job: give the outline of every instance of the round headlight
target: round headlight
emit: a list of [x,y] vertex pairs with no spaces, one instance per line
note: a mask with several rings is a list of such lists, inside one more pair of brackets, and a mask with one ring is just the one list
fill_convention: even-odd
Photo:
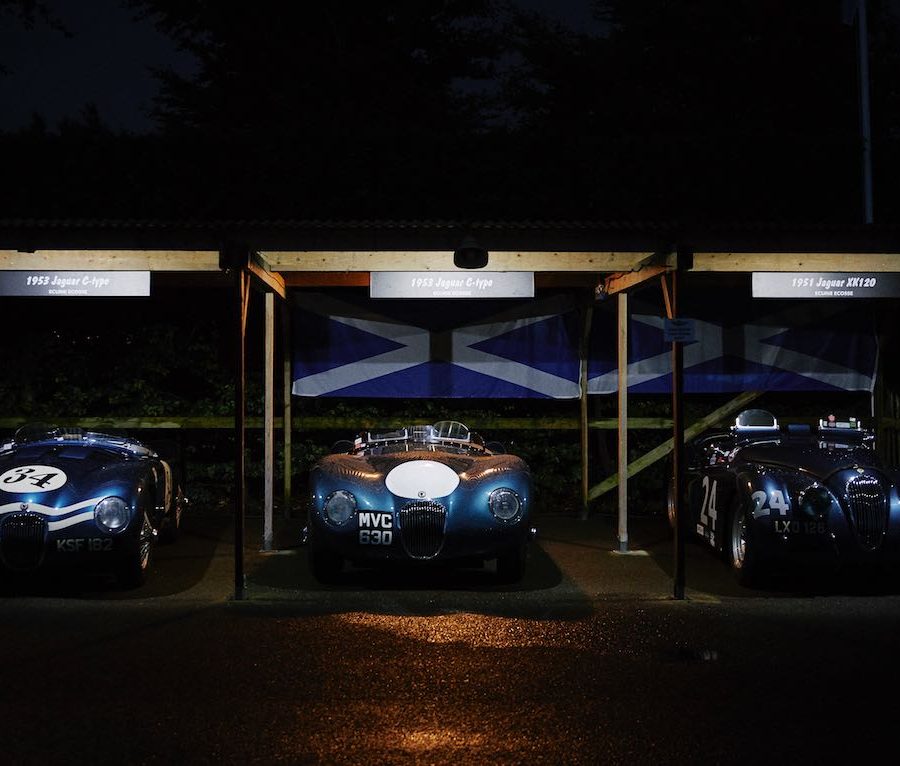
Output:
[[521,503],[518,496],[512,489],[506,488],[501,488],[493,491],[489,497],[489,506],[492,513],[495,517],[503,521],[510,521],[517,517],[521,508]]
[[356,510],[356,501],[354,496],[350,492],[343,490],[337,490],[326,498],[324,506],[324,512],[327,520],[336,525],[342,525],[347,522]]
[[94,513],[95,519],[98,525],[109,532],[118,532],[125,528],[130,520],[131,516],[130,510],[126,502],[122,498],[116,497],[107,497],[102,500],[96,505]]
[[819,484],[815,484],[802,492],[799,497],[800,510],[809,517],[818,518],[822,518],[827,515],[831,507],[832,501],[832,497],[827,488]]

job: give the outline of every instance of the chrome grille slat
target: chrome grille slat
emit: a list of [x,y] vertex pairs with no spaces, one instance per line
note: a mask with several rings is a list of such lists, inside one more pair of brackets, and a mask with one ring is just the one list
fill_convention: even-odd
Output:
[[886,530],[888,511],[888,503],[880,483],[874,476],[858,476],[848,481],[846,494],[852,522],[860,545],[868,550],[875,550],[880,546]]
[[37,568],[40,564],[44,554],[47,523],[43,516],[26,512],[9,514],[0,521],[0,556],[8,568],[19,570],[27,570]]
[[399,511],[399,522],[402,544],[406,552],[411,558],[420,559],[428,559],[436,557],[443,546],[446,517],[446,509],[441,504],[428,501],[418,501],[407,504]]

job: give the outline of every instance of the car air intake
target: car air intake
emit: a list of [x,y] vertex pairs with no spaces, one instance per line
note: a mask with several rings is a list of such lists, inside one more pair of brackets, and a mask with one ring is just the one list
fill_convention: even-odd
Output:
[[847,495],[852,524],[855,528],[859,545],[868,550],[874,550],[879,547],[884,536],[888,518],[888,504],[880,482],[873,476],[858,476],[849,481],[847,487]]
[[16,570],[36,569],[42,561],[45,545],[47,525],[43,516],[27,512],[7,515],[0,523],[0,556],[8,568]]
[[409,556],[416,559],[427,559],[434,558],[440,551],[443,544],[446,518],[446,509],[439,503],[418,501],[410,503],[401,509],[399,515],[399,523],[403,547]]

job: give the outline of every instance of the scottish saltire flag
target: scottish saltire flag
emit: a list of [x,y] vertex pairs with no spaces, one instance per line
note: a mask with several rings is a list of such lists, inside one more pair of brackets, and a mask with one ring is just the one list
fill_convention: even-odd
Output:
[[[569,295],[557,295],[522,301],[496,300],[453,302],[426,300],[376,300],[348,291],[342,294],[297,293],[294,297],[293,393],[300,396],[415,398],[570,398],[580,397],[579,356],[582,314]],[[729,290],[683,302],[681,315],[695,320],[697,341],[684,346],[684,390],[689,393],[722,393],[748,391],[871,391],[874,385],[878,350],[873,313],[857,302],[756,300]],[[630,300],[628,391],[653,394],[671,391],[671,343],[664,341],[662,305],[639,295]],[[591,331],[588,394],[609,394],[618,390],[615,300],[595,305]]]
[[[690,393],[718,393],[748,391],[871,391],[874,385],[878,352],[874,314],[858,304],[830,301],[791,301],[753,300],[729,290],[712,297],[708,294],[683,305],[679,315],[696,320],[696,341],[683,347],[684,391]],[[661,305],[633,300],[630,305],[628,383],[630,393],[665,393],[671,391],[671,345],[663,337],[664,313]],[[614,309],[596,312],[592,329],[588,393],[607,394],[618,390],[616,349],[610,345],[615,338],[616,318]]]
[[325,294],[298,292],[293,296],[293,394],[301,396],[424,398],[573,398],[580,396],[579,369],[580,312],[569,295],[558,295],[522,301],[488,300],[442,302],[431,300],[376,300],[347,291]]

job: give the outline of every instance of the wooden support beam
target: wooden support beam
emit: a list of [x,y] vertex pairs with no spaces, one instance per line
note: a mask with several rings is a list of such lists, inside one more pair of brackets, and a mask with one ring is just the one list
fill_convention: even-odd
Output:
[[[693,424],[684,430],[684,437],[686,441],[692,439],[704,430],[720,423],[728,416],[743,409],[752,401],[760,396],[761,392],[744,392],[729,402]],[[628,465],[627,477],[630,478],[670,454],[674,444],[674,436],[643,455]],[[618,484],[618,474],[613,474],[590,489],[589,499],[593,500],[616,488]],[[672,427],[671,420],[667,426]]]
[[264,523],[262,547],[263,551],[273,551],[274,543],[273,508],[274,504],[274,389],[275,353],[275,293],[267,292],[264,297],[265,302],[264,333]]
[[[234,418],[230,416],[158,416],[119,418],[86,416],[54,419],[52,426],[79,427],[91,430],[175,430],[234,429]],[[493,430],[574,430],[580,428],[580,420],[575,417],[526,417],[518,418],[496,417],[484,417],[478,421],[476,429],[482,432]],[[354,431],[362,428],[403,426],[408,424],[406,419],[388,418],[371,418],[355,416],[305,416],[302,423],[307,430],[347,430]],[[671,417],[629,417],[627,425],[630,430],[667,430],[672,428]],[[618,426],[618,421],[615,417],[588,420],[588,428],[598,430],[615,430]],[[0,417],[0,428],[13,430],[29,422],[30,418],[25,416]],[[247,429],[259,429],[264,427],[264,418],[257,416],[245,417],[245,424]],[[275,417],[273,421],[276,428],[283,428],[283,418]],[[898,426],[900,420],[895,421],[888,418],[885,423]],[[815,425],[816,419],[809,419],[810,424]]]
[[283,299],[286,299],[285,281],[282,276],[269,270],[267,265],[263,259],[257,254],[253,253],[248,262],[248,271],[258,282],[264,290],[270,291]]
[[628,437],[627,419],[628,407],[628,324],[629,320],[628,301],[628,293],[623,291],[617,295],[617,350],[618,384],[617,396],[618,404],[618,457],[617,461],[618,473],[618,532],[619,552],[628,552],[627,514],[627,495]]
[[717,272],[747,272],[762,271],[785,272],[799,271],[848,272],[900,272],[900,253],[821,253],[781,252],[694,252],[692,271]]
[[[368,288],[370,284],[370,271],[335,272],[323,271],[317,272],[287,271],[279,274],[283,277],[286,287],[309,288],[352,287],[361,287]],[[597,282],[597,274],[593,272],[537,272],[535,276],[535,288],[540,289],[567,288],[583,288],[587,290],[594,288]]]
[[62,250],[38,250],[27,252],[0,249],[0,270],[53,270],[106,271],[123,270],[127,271],[216,272],[220,270],[218,250],[102,250],[98,249]]
[[312,272],[298,272],[286,272],[282,275],[286,287],[370,287],[370,275],[369,271],[359,272],[336,272],[332,271]]
[[[295,271],[308,272],[434,271],[460,271],[471,274],[471,270],[459,269],[453,265],[453,251],[264,251],[262,253],[272,269],[282,273]],[[576,272],[620,272],[632,271],[655,254],[650,252],[614,251],[583,252],[555,251],[491,251],[485,271]]]
[[605,277],[599,289],[608,297],[628,290],[643,284],[652,279],[668,272],[671,268],[666,265],[649,265],[632,272],[618,272]]

